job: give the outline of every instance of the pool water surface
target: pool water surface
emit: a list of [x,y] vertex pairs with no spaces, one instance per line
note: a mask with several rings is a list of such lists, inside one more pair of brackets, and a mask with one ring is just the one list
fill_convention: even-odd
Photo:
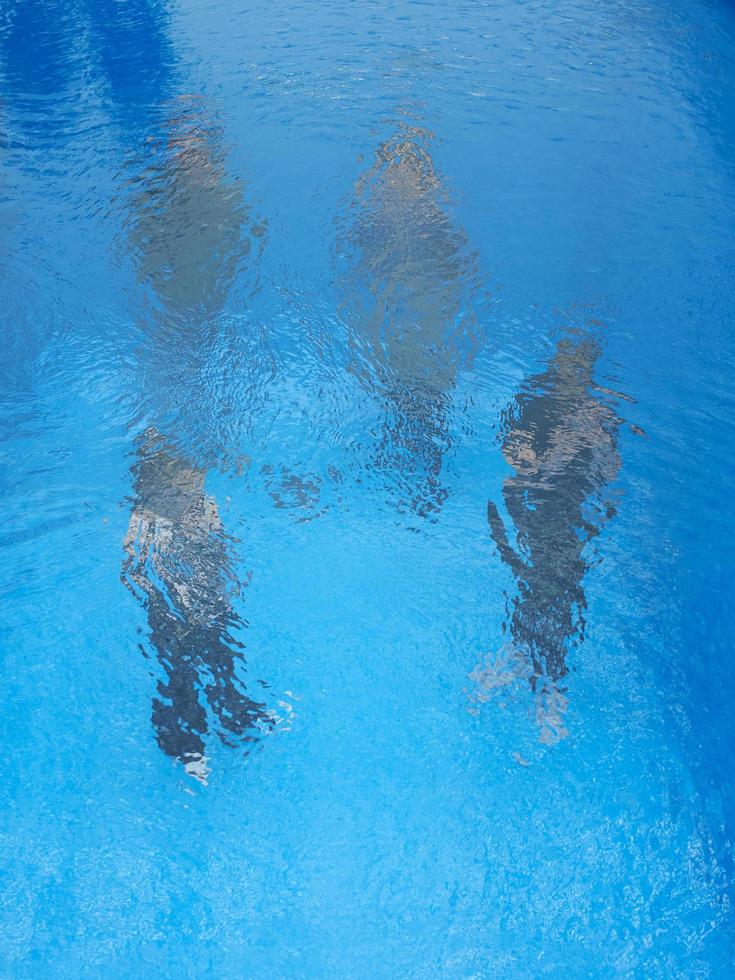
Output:
[[0,975],[10,977],[730,977],[735,975],[735,814],[734,507],[735,9],[724,0],[562,0],[247,4],[234,0],[5,0],[0,7],[0,395],[2,763],[0,782]]

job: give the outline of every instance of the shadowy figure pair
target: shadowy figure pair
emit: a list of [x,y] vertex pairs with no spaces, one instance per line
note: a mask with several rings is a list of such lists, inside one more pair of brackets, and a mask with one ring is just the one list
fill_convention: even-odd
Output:
[[[150,647],[154,650],[163,675],[153,702],[152,721],[159,746],[167,755],[183,763],[188,773],[205,783],[208,772],[205,741],[212,730],[228,745],[246,746],[274,724],[274,715],[245,692],[243,646],[234,635],[246,625],[232,606],[242,587],[233,569],[232,541],[224,532],[215,500],[205,492],[206,470],[181,451],[173,434],[149,424],[139,438],[131,470],[133,487],[132,512],[124,546],[122,579],[146,608]],[[128,188],[128,240],[147,302],[140,317],[140,373],[148,400],[169,403],[176,431],[188,441],[212,398],[208,390],[207,342],[218,322],[243,261],[259,253],[265,238],[265,225],[253,220],[239,184],[226,174],[221,130],[210,122],[203,99],[186,97],[170,101],[160,137],[148,141],[141,157],[136,158]]]
[[[411,509],[422,517],[437,511],[446,495],[440,484],[441,459],[449,444],[446,411],[461,357],[453,341],[463,328],[462,292],[470,275],[466,241],[448,219],[439,182],[428,149],[430,133],[405,126],[377,150],[375,163],[356,185],[345,246],[355,261],[340,283],[351,325],[355,362],[362,381],[385,407],[386,417],[376,465],[399,472]],[[165,676],[153,704],[153,723],[160,747],[198,779],[207,779],[206,738],[212,728],[225,742],[243,745],[275,722],[271,712],[247,696],[241,684],[245,661],[231,631],[244,625],[232,608],[236,590],[228,549],[214,501],[204,493],[205,470],[188,461],[169,437],[150,426],[139,440],[133,468],[133,510],[125,545],[124,580],[146,607],[150,641]],[[238,185],[226,179],[218,131],[201,118],[201,103],[184,100],[173,104],[166,140],[152,143],[148,162],[134,182],[129,235],[141,280],[157,303],[142,331],[148,335],[143,368],[162,393],[171,387],[166,371],[183,360],[194,364],[203,326],[214,321],[223,308],[241,259],[264,241],[264,226],[251,221]],[[276,507],[319,489],[280,468],[282,487],[270,487]]]
[[[459,371],[470,363],[476,344],[473,298],[480,277],[464,232],[452,223],[444,191],[430,154],[431,134],[419,126],[406,124],[377,151],[375,162],[357,184],[350,225],[342,248],[354,258],[351,273],[342,281],[343,309],[352,333],[356,370],[366,385],[382,397],[386,420],[375,464],[398,475],[407,492],[403,502],[418,516],[435,518],[448,493],[441,483],[442,461],[452,442],[450,435],[451,399]],[[479,699],[486,699],[492,690],[522,676],[528,678],[535,694],[540,737],[549,743],[564,737],[566,656],[571,645],[583,639],[585,602],[584,579],[590,565],[584,549],[614,512],[604,492],[619,470],[618,433],[621,420],[612,408],[612,393],[595,384],[594,371],[602,351],[591,323],[561,340],[547,368],[526,381],[503,417],[502,452],[514,472],[503,484],[503,501],[516,534],[514,547],[495,503],[488,502],[487,521],[500,557],[513,573],[517,590],[510,603],[510,641],[498,655],[473,673]]]

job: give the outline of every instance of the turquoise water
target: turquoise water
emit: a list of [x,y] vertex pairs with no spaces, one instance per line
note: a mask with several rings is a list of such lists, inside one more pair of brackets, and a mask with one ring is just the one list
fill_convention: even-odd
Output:
[[0,323],[2,713],[0,974],[10,977],[408,977],[733,976],[734,667],[733,662],[733,220],[735,216],[735,11],[723,0],[657,5],[573,0],[497,3],[216,4],[146,0],[8,0],[0,6]]

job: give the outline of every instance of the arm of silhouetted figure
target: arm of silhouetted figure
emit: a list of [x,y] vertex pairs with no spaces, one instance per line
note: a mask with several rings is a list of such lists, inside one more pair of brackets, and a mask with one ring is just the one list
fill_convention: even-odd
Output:
[[527,570],[527,566],[510,545],[504,524],[496,506],[492,501],[488,501],[487,508],[487,517],[490,528],[491,534],[503,562],[510,567],[517,578],[521,578]]

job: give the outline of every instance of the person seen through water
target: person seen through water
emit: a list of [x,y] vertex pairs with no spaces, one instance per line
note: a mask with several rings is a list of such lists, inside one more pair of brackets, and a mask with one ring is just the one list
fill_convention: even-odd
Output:
[[232,634],[245,625],[232,606],[242,587],[232,567],[231,541],[226,537],[214,499],[205,492],[205,471],[184,461],[153,428],[140,436],[134,467],[134,506],[125,542],[124,579],[146,608],[151,643],[165,674],[153,703],[153,722],[159,745],[166,754],[184,763],[189,773],[201,779],[206,777],[205,738],[210,729],[206,707],[214,718],[217,733],[226,744],[243,744],[251,741],[256,727],[270,721],[264,706],[246,696],[238,672],[241,645]]
[[487,517],[492,537],[500,557],[515,577],[517,592],[511,601],[510,642],[495,660],[477,668],[472,675],[482,701],[495,689],[520,675],[528,675],[536,700],[541,739],[550,743],[566,736],[564,679],[568,672],[567,656],[570,645],[584,638],[586,600],[583,582],[589,566],[586,547],[616,511],[604,492],[619,471],[618,432],[621,421],[609,402],[608,393],[595,383],[594,372],[601,348],[591,335],[563,337],[545,371],[528,378],[505,413],[502,452],[513,473],[503,482],[502,497],[516,539],[514,545],[495,502],[487,502]]
[[472,346],[473,318],[466,312],[466,300],[475,283],[476,267],[464,233],[452,223],[443,186],[430,154],[432,134],[419,126],[404,122],[377,150],[374,163],[356,184],[348,230],[340,245],[353,258],[350,272],[342,278],[343,311],[351,327],[355,370],[365,385],[379,393],[386,411],[377,465],[398,475],[408,507],[422,517],[437,513],[447,495],[440,478],[443,458],[450,445],[449,421],[451,394],[459,369]]

